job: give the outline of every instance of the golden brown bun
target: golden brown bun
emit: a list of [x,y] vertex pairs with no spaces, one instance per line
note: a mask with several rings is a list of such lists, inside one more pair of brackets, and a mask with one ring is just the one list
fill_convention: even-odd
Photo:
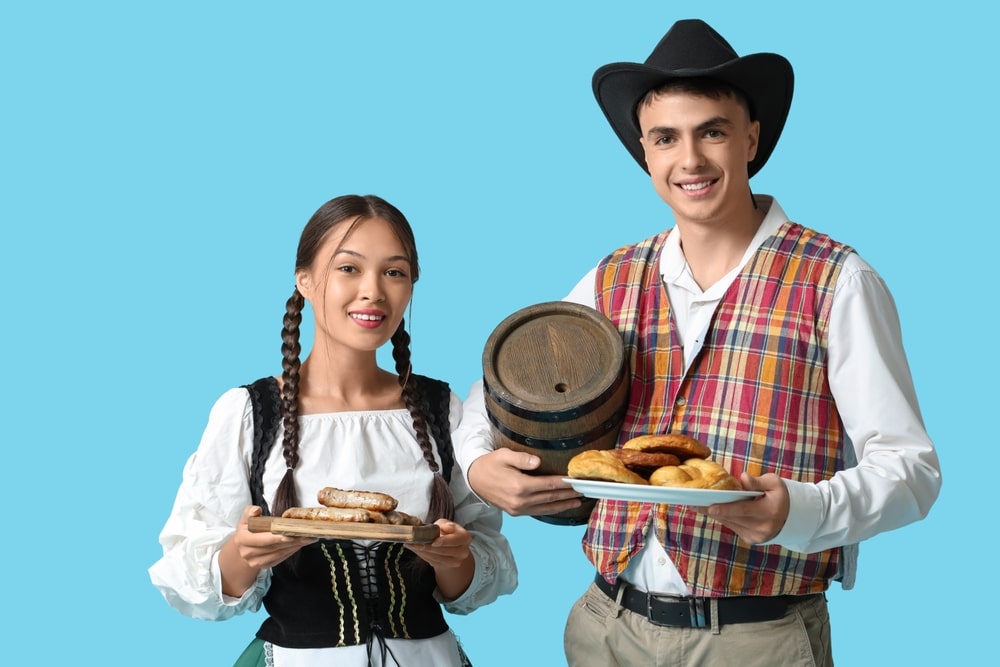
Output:
[[650,484],[658,486],[707,489],[718,490],[739,490],[741,487],[738,481],[724,468],[719,464],[713,461],[699,458],[686,459],[680,466],[666,466],[658,469],[650,475]]
[[711,449],[699,441],[683,434],[672,433],[670,434],[648,434],[633,438],[625,443],[621,448],[649,452],[655,452],[673,454],[681,460],[692,458],[708,459],[711,455]]
[[680,487],[685,485],[693,479],[678,465],[672,465],[659,468],[651,474],[649,480],[651,485],[658,486]]
[[672,465],[679,465],[681,462],[677,455],[659,452],[648,452],[632,449],[615,449],[610,451],[629,469],[639,474],[647,479],[653,471],[661,467]]
[[567,475],[574,478],[646,485],[650,484],[645,478],[627,468],[623,462],[611,451],[603,450],[587,450],[571,458],[567,464]]

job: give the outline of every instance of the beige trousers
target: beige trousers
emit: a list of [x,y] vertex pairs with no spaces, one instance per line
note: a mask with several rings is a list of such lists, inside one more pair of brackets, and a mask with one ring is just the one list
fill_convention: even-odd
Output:
[[792,606],[783,618],[772,621],[724,625],[717,629],[657,626],[643,616],[624,609],[592,583],[584,594],[575,604],[569,614],[564,636],[564,648],[569,667],[681,667],[832,667],[833,663],[830,641],[830,623],[825,597],[818,596]]

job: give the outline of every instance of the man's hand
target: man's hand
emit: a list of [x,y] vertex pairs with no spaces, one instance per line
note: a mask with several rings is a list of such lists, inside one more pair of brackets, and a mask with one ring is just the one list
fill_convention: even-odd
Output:
[[750,499],[723,504],[714,504],[702,510],[707,514],[735,532],[745,541],[751,544],[758,544],[774,538],[783,527],[788,516],[790,504],[788,491],[780,477],[771,473],[758,477],[754,477],[743,471],[739,479],[743,489],[753,491],[763,491],[764,495]]
[[478,496],[513,516],[526,515],[550,515],[580,507],[582,503],[581,496],[562,480],[563,475],[533,475],[527,473],[538,468],[542,461],[538,456],[505,448],[500,448],[479,458],[472,463],[468,471],[468,480],[471,487]]

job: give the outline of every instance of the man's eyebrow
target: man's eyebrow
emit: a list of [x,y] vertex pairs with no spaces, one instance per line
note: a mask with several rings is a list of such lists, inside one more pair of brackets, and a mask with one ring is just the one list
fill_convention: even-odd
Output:
[[[715,116],[698,125],[695,129],[699,133],[711,129],[721,127],[733,127],[734,123],[725,116]],[[654,126],[647,131],[647,136],[668,136],[678,134],[678,130],[674,128],[665,126]]]
[[731,127],[735,124],[730,119],[724,116],[717,116],[707,120],[704,122],[698,125],[697,130],[702,131],[716,127],[724,126],[727,127]]
[[654,126],[649,129],[646,134],[648,136],[660,136],[673,135],[678,132],[674,129],[669,127],[663,126]]

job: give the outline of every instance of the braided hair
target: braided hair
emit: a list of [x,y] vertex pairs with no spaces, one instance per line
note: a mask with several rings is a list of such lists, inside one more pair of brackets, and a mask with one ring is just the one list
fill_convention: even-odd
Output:
[[431,522],[438,518],[445,518],[450,520],[454,519],[454,500],[447,482],[444,478],[434,455],[426,419],[421,408],[421,397],[416,382],[411,381],[410,336],[405,330],[402,320],[391,339],[393,346],[393,356],[402,389],[403,400],[412,417],[414,429],[425,460],[433,473],[428,518]]
[[[282,330],[282,370],[281,409],[283,430],[282,449],[286,471],[276,491],[272,504],[273,514],[280,516],[286,509],[300,505],[294,482],[294,471],[299,463],[298,450],[301,436],[299,426],[299,401],[301,361],[300,330],[305,299],[296,286],[287,301]],[[315,212],[303,229],[298,246],[295,269],[299,271],[311,266],[322,243],[330,231],[348,220],[350,225],[344,237],[345,241],[361,222],[376,217],[385,220],[393,229],[410,258],[411,279],[414,284],[420,275],[414,234],[404,215],[393,205],[374,195],[345,195],[329,200]],[[425,460],[433,473],[428,521],[454,517],[454,501],[448,484],[443,477],[435,457],[426,419],[421,408],[422,400],[418,383],[412,380],[412,369],[409,345],[410,338],[402,320],[390,339],[404,403],[411,415],[415,432]]]

